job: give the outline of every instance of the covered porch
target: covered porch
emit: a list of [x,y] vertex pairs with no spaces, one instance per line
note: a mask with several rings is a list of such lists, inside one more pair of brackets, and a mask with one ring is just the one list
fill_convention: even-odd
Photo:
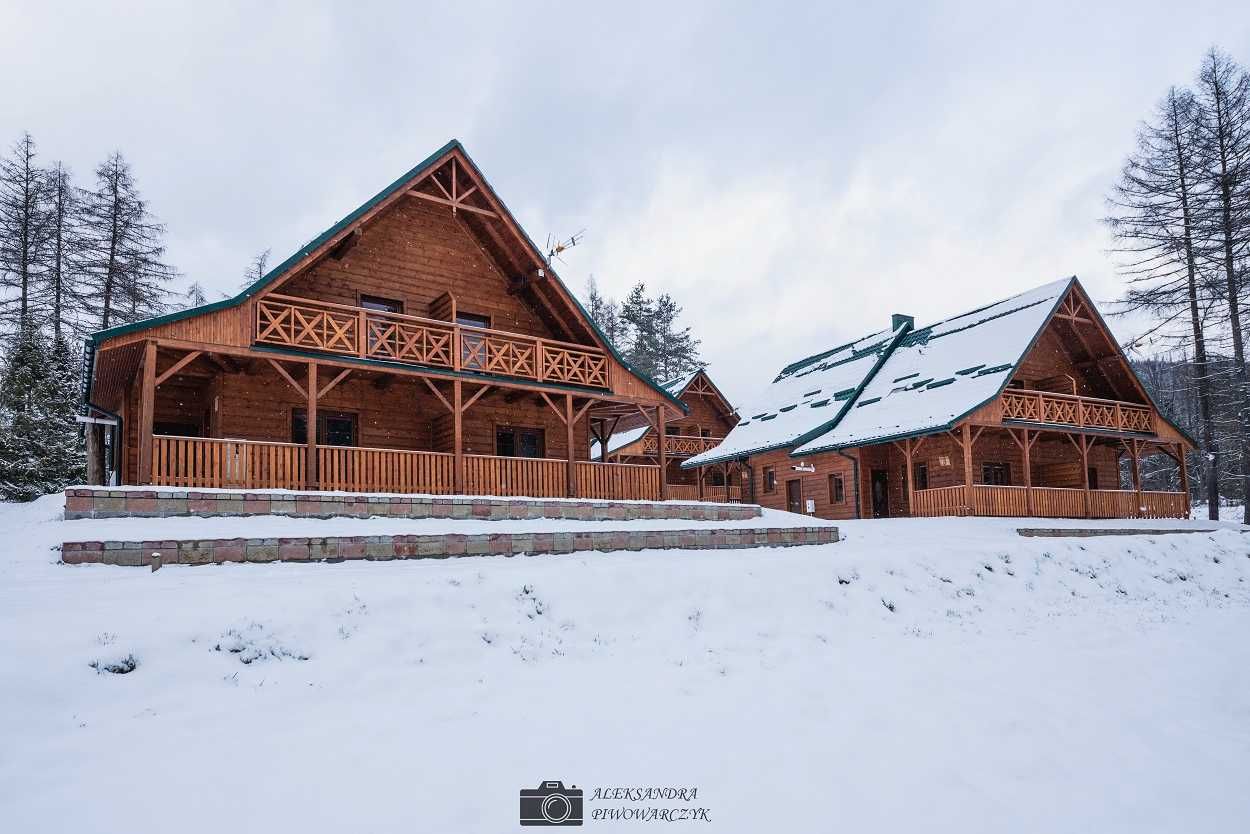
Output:
[[359,492],[640,500],[688,499],[692,496],[671,494],[662,466],[591,461],[588,435],[605,431],[623,414],[644,419],[662,433],[676,407],[634,399],[589,385],[559,385],[476,371],[443,374],[422,368],[389,366],[330,356],[298,356],[255,349],[145,341],[104,353],[97,361],[102,378],[122,380],[111,483],[200,488],[320,490]]
[[[1190,515],[1187,468],[1183,443],[1098,429],[973,426],[966,423],[952,431],[905,439],[863,449],[867,497],[874,516],[900,514],[922,517],[950,515],[1005,516],[1056,518],[1186,518]],[[1177,490],[1144,489],[1142,460],[1159,454],[1174,463]],[[891,469],[898,477],[892,484]]]

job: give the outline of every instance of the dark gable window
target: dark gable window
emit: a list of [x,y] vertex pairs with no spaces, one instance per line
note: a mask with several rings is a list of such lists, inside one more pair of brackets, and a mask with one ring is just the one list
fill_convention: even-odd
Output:
[[362,294],[359,299],[359,306],[365,309],[384,312],[403,314],[403,302],[399,300],[370,295]]
[[983,464],[982,469],[982,483],[988,485],[1000,485],[1005,486],[1011,484],[1010,477],[1009,467],[1007,463],[988,462]]
[[833,474],[829,476],[829,489],[830,503],[839,504],[844,502],[845,498],[843,476],[840,474]]
[[545,453],[544,434],[542,429],[510,427],[501,427],[496,430],[496,455],[503,457],[543,458]]
[[482,315],[468,312],[458,312],[456,318],[456,323],[462,325],[474,327],[487,328],[491,328],[491,320],[489,316]]
[[775,467],[769,466],[763,467],[763,473],[764,493],[770,493],[776,492],[777,486]]
[[928,475],[928,468],[927,463],[919,463],[915,465],[915,488],[921,490],[929,488]]

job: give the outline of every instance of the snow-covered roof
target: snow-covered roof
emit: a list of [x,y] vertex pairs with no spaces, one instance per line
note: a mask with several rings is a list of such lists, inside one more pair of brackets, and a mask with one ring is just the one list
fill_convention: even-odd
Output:
[[[619,449],[634,442],[644,436],[650,429],[650,425],[644,424],[643,425],[613,433],[608,439],[608,454],[613,453]],[[592,440],[590,447],[590,458],[597,461],[600,457],[600,443],[596,440]]]
[[[715,448],[689,459],[685,465],[694,466],[796,444],[795,455],[860,445],[945,428],[998,394],[1074,280],[1067,278],[916,330],[907,321],[899,331],[879,333],[784,368],[752,409],[743,411],[743,421]],[[836,387],[845,400],[840,409],[812,408]]]
[[705,368],[699,368],[684,375],[659,383],[660,386],[673,396],[680,396],[694,379]]
[[747,406],[739,409],[741,420],[715,448],[690,458],[683,466],[696,466],[790,445],[799,439],[834,422],[841,409],[845,408],[862,382],[885,355],[892,341],[902,335],[902,329],[894,331],[882,331],[799,361],[784,368],[767,388]]

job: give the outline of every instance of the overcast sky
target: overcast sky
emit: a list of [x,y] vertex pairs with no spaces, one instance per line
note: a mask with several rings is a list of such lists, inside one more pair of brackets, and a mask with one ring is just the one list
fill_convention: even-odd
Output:
[[1100,301],[1122,291],[1100,219],[1106,193],[1132,143],[1135,126],[1172,83],[1188,83],[1212,43],[1250,61],[1250,13],[1242,0],[1208,3],[1009,3],[614,4],[326,3],[68,4],[0,1],[0,140],[9,145],[25,129],[35,134],[44,162],[62,158],[85,185],[95,164],[115,148],[126,153],[154,210],[168,226],[169,259],[190,280],[233,294],[252,255],[271,247],[274,264],[452,137],[460,139],[533,238],[588,231],[557,271],[577,293],[592,273],[605,293],[619,295],[639,279],[678,298],[702,342],[713,376],[733,399],[748,398],[789,361],[887,326],[891,312],[913,313],[921,324],[1074,273]]

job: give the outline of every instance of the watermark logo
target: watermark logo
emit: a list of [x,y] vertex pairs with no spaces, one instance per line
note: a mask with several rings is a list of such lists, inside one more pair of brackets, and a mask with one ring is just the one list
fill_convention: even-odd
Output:
[[574,785],[566,788],[562,781],[542,781],[537,789],[520,789],[519,794],[519,821],[521,826],[581,826],[583,822],[583,791]]

